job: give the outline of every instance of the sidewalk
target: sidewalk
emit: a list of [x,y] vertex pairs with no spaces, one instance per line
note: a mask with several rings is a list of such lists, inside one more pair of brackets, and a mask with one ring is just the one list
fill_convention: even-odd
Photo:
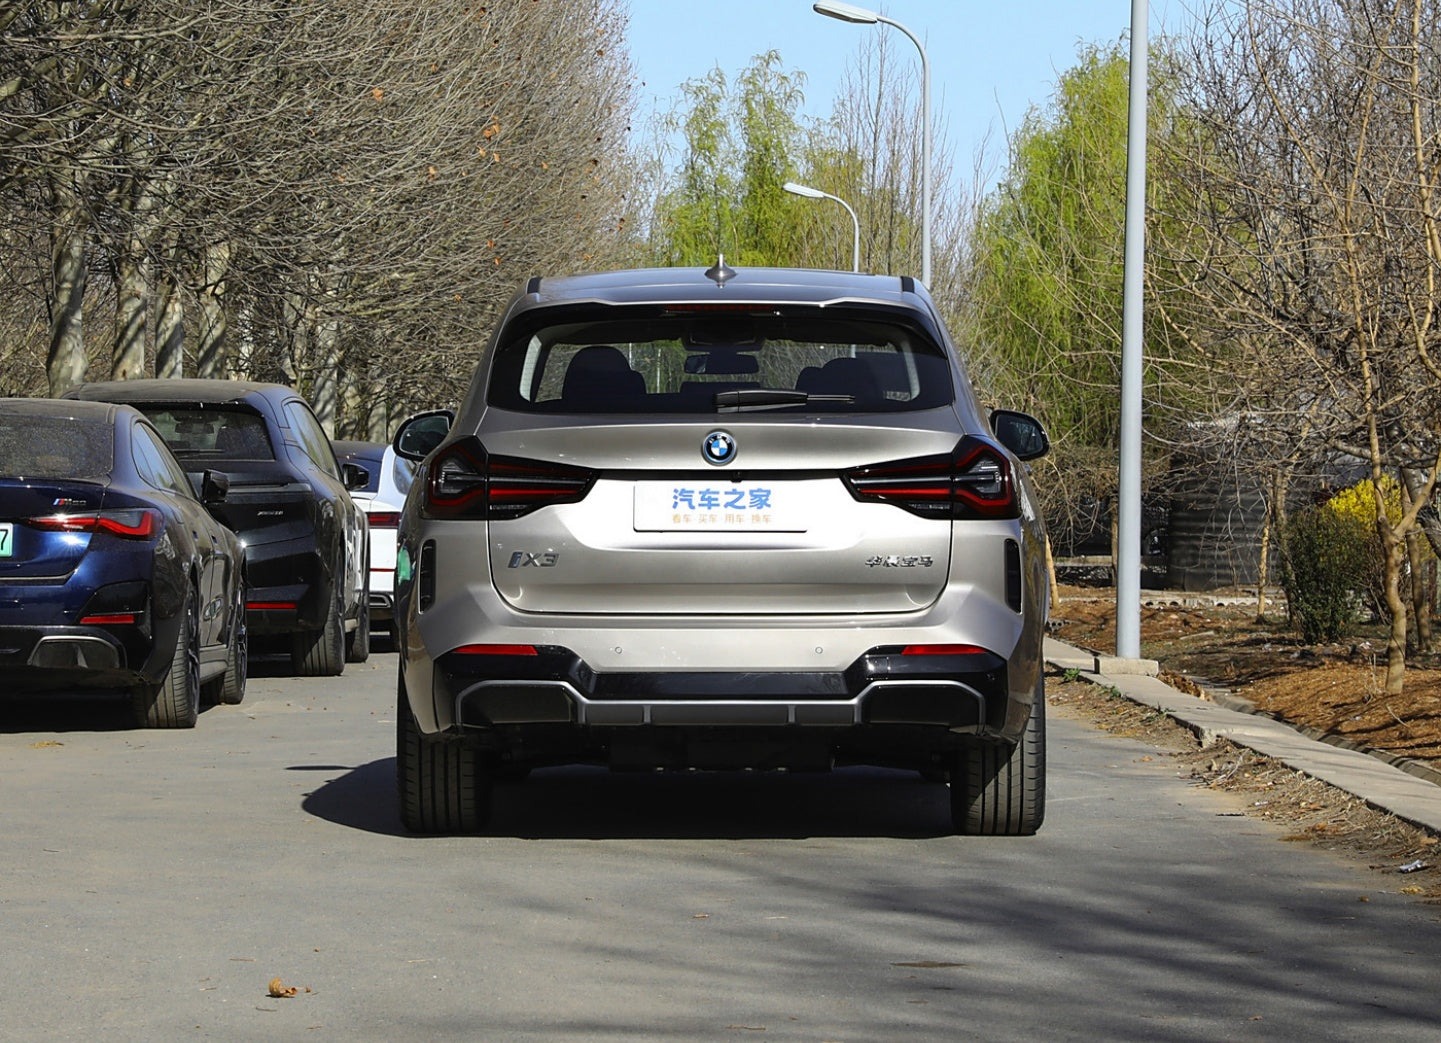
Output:
[[1379,809],[1434,833],[1441,834],[1441,787],[1366,753],[1329,744],[1306,736],[1280,721],[1224,707],[1218,703],[1182,693],[1153,676],[1155,663],[1114,659],[1092,654],[1047,636],[1044,651],[1047,664],[1062,670],[1076,670],[1085,680],[1114,689],[1136,703],[1161,710],[1187,726],[1204,745],[1223,738],[1284,763],[1290,767],[1344,791]]

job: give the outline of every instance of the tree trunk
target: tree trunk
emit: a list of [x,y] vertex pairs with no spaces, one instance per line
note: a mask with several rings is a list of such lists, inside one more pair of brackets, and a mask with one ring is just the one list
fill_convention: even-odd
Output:
[[[1431,617],[1421,534],[1414,525],[1407,529],[1405,536],[1406,561],[1408,570],[1410,603],[1414,621],[1415,645],[1418,652],[1428,654],[1431,650]],[[1410,487],[1402,478],[1401,495],[1404,515],[1409,516],[1414,502]]]
[[231,256],[231,247],[228,241],[207,245],[204,255],[204,281],[200,295],[200,329],[197,347],[197,376],[204,378],[220,378],[225,376],[225,338],[227,330],[226,304],[225,300],[226,282]]
[[1258,623],[1264,621],[1266,609],[1266,589],[1269,571],[1269,557],[1274,511],[1269,505],[1264,515],[1260,539],[1257,584],[1257,602],[1256,619]]
[[338,374],[339,370],[339,357],[338,352],[339,330],[337,321],[329,317],[323,317],[318,324],[316,332],[316,356],[309,399],[322,426],[328,436],[335,437],[339,396]]
[[145,341],[148,323],[147,305],[148,301],[147,270],[142,247],[137,243],[132,243],[120,259],[117,267],[116,290],[117,295],[114,328],[114,342],[110,380],[134,379],[145,376]]
[[1429,601],[1421,539],[1415,530],[1408,532],[1405,540],[1410,583],[1411,604],[1414,621],[1416,650],[1421,653],[1429,653],[1432,649],[1432,633]]
[[1401,578],[1405,552],[1405,542],[1386,518],[1383,506],[1378,513],[1378,529],[1381,539],[1384,561],[1385,602],[1390,619],[1387,647],[1387,666],[1385,680],[1385,692],[1390,695],[1402,694],[1404,684],[1407,635],[1407,614],[1406,605],[1401,593]]
[[47,363],[47,374],[50,394],[54,398],[85,379],[87,363],[83,338],[83,301],[87,279],[85,241],[87,226],[74,186],[58,177],[54,184],[55,222],[52,230],[53,242],[52,272],[53,286],[51,333]]
[[172,275],[167,275],[163,281],[157,308],[158,313],[156,336],[156,376],[165,379],[177,379],[184,376],[184,307],[181,295],[181,288]]
[[[1418,516],[1418,522],[1435,555],[1441,558],[1441,515],[1427,511]],[[1414,468],[1403,467],[1400,471],[1403,486],[1413,502],[1418,496],[1424,496],[1427,483],[1426,475]]]

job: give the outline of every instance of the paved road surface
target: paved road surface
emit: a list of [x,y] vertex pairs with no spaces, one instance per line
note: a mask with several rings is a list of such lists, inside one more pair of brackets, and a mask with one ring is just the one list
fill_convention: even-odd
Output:
[[[1434,1040],[1441,1037],[1441,909],[1379,890],[1387,880],[1281,838],[1278,827],[1237,815],[1239,796],[1194,788],[1143,746],[1053,716],[1048,823],[1035,839],[948,837],[945,789],[902,773],[855,769],[824,776],[615,776],[589,769],[551,769],[499,792],[494,837],[413,839],[398,830],[393,793],[394,655],[382,654],[334,679],[292,679],[260,662],[244,705],[207,709],[193,733],[134,732],[95,708],[58,712],[0,703],[0,926],[0,1040],[449,1040]],[[266,985],[277,976],[298,995],[271,999]]]

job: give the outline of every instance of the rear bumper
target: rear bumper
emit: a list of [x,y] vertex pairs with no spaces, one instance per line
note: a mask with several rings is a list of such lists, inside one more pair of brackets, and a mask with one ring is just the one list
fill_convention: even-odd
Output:
[[452,651],[435,664],[434,688],[438,723],[444,729],[484,728],[500,724],[569,723],[584,726],[845,726],[869,724],[913,724],[980,732],[1004,724],[1007,693],[1005,662],[994,654],[913,657],[902,655],[900,648],[874,648],[842,672],[660,672],[599,674],[578,656],[563,648],[540,648],[537,655],[472,655]]
[[0,670],[7,680],[0,688],[0,695],[23,695],[31,692],[78,688],[102,690],[126,689],[139,684],[156,684],[169,666],[177,625],[173,623],[164,627],[167,644],[159,646],[149,629],[133,625],[109,626],[70,625],[64,626],[0,626]]
[[994,654],[912,657],[888,646],[872,649],[841,672],[676,672],[599,674],[578,656],[562,647],[545,647],[535,655],[475,655],[452,651],[429,666],[429,693],[411,691],[412,705],[427,693],[436,728],[429,736],[436,741],[461,741],[487,752],[499,763],[528,764],[591,762],[618,768],[761,768],[822,769],[838,763],[870,763],[923,770],[943,765],[967,735],[1000,736],[1012,707],[1006,661]]
[[247,556],[247,624],[252,635],[283,633],[320,629],[324,626],[333,595],[332,579],[312,541],[300,543],[261,545],[250,549]]
[[369,577],[369,588],[367,594],[371,622],[389,622],[394,618],[393,569],[384,571],[372,570]]

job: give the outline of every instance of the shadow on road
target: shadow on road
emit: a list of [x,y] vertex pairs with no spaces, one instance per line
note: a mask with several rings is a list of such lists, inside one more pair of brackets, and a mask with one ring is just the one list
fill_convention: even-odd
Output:
[[[723,772],[614,774],[605,769],[579,766],[538,770],[524,781],[495,784],[492,819],[487,835],[525,839],[732,839],[834,837],[924,838],[950,834],[949,795],[945,785],[923,782],[915,773],[867,768],[846,768],[827,773],[798,774]],[[303,800],[304,811],[328,821],[364,831],[400,836],[407,835],[399,822],[393,757],[362,765],[318,788]]]
[[[135,724],[130,697],[120,692],[113,695],[88,691],[83,693],[67,691],[8,697],[0,701],[0,733],[20,734],[29,732],[50,733],[145,731]],[[201,717],[215,707],[202,700],[199,709]]]

